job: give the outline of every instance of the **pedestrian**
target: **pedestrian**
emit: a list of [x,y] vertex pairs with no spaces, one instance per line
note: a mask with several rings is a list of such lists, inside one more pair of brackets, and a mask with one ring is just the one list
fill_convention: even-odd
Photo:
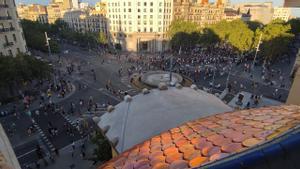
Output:
[[75,142],[72,142],[72,149],[75,150],[76,146],[75,147]]

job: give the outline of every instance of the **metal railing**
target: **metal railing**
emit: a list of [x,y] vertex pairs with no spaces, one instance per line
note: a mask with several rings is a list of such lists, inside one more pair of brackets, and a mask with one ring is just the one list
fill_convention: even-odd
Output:
[[15,44],[12,42],[6,42],[8,43],[4,43],[3,45],[5,48],[8,47],[13,46]]

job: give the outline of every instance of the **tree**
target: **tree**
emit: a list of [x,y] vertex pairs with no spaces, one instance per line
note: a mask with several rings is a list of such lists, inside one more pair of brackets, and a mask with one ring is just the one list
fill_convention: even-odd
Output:
[[241,52],[249,51],[252,47],[253,49],[254,36],[254,32],[250,29],[249,29],[247,24],[241,20],[236,20],[229,22],[228,22],[224,20],[210,27],[212,31],[216,33],[216,34],[222,41],[227,42],[233,46],[236,49]]
[[[31,56],[23,54],[20,54],[15,57],[7,56],[2,56],[0,60],[0,89],[2,89],[2,91],[8,91],[11,96],[14,94],[14,91],[18,91],[16,89],[20,88],[22,84],[23,84],[36,79],[36,80],[45,79],[49,78],[51,73],[51,68],[48,64],[37,59]],[[5,96],[1,95],[1,100],[5,99]]]
[[100,162],[104,162],[110,160],[112,157],[112,150],[109,141],[101,134],[103,133],[97,132],[93,138],[92,139],[92,143],[96,145],[96,149],[95,147],[93,154],[93,157],[87,159],[93,161],[95,162],[93,163]]
[[289,24],[291,27],[291,32],[296,35],[300,33],[300,20],[298,19],[292,19],[288,21],[287,24]]
[[97,38],[98,43],[105,45],[109,42],[108,41],[106,35],[105,36],[104,32],[100,31],[102,32],[99,32],[98,39]]
[[271,22],[261,29],[256,30],[256,40],[255,40],[258,44],[258,39],[260,35],[261,34],[262,34],[262,38],[261,53],[267,60],[271,60],[276,58],[286,53],[288,49],[290,43],[294,37],[294,36],[291,32],[291,27],[290,25],[278,20],[274,20],[276,21]]
[[189,34],[193,32],[198,32],[201,30],[199,29],[197,24],[192,22],[181,20],[176,20],[172,22],[167,33],[167,34],[171,39],[178,33],[187,33]]
[[[50,25],[46,24],[42,24],[38,22],[35,22],[27,20],[22,20],[21,23],[23,28],[24,34],[28,47],[45,52],[48,52],[48,48],[46,45],[45,32],[53,32],[50,27],[52,27]],[[51,48],[53,53],[58,53],[60,52],[58,43],[57,42],[55,39],[51,39],[50,42]]]
[[202,31],[201,35],[200,33],[200,38],[198,40],[198,44],[200,44],[204,46],[208,46],[213,45],[220,41],[220,39],[212,29],[208,28],[204,28]]
[[192,22],[180,20],[176,20],[174,21],[173,21],[167,33],[170,38],[170,42],[173,49],[178,49],[181,47],[186,50],[191,48],[195,46],[197,44],[198,40],[200,37],[200,30],[198,27],[198,25]]

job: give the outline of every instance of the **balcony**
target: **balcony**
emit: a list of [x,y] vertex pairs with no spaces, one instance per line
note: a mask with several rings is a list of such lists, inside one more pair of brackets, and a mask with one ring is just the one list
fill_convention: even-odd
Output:
[[10,16],[0,16],[0,20],[11,20],[13,18]]
[[4,28],[0,29],[0,33],[12,31],[15,31],[15,28],[13,27],[9,28]]
[[7,42],[3,44],[4,48],[9,47],[14,45],[14,43],[12,42]]
[[0,4],[0,8],[8,8],[8,5],[6,4]]

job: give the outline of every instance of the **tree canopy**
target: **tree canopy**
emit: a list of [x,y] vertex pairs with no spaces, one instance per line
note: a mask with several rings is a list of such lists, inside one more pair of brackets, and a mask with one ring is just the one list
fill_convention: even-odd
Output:
[[[45,32],[51,32],[51,28],[50,25],[46,24],[42,24],[38,22],[35,22],[27,20],[22,20],[21,23],[23,28],[24,34],[28,47],[45,52],[49,51],[48,50],[48,46],[47,48],[46,43]],[[54,53],[58,53],[60,51],[58,43],[55,39],[51,39],[49,42],[51,47],[51,51]]]
[[275,20],[268,24],[264,25],[258,22],[248,21],[250,22],[245,22],[239,19],[229,22],[224,20],[217,23],[218,24],[210,25],[205,28],[201,29],[194,23],[186,21],[178,20],[173,22],[170,26],[168,33],[172,47],[177,49],[181,46],[185,49],[193,48],[197,44],[204,46],[217,44],[217,42],[221,42],[230,44],[236,51],[243,53],[243,52],[252,51],[257,47],[260,35],[262,34],[262,43],[260,47],[261,53],[260,51],[259,55],[268,59],[274,59],[277,57],[282,55],[287,52],[289,43],[293,40],[295,34],[300,32],[300,20],[291,20],[286,23],[280,20]]

